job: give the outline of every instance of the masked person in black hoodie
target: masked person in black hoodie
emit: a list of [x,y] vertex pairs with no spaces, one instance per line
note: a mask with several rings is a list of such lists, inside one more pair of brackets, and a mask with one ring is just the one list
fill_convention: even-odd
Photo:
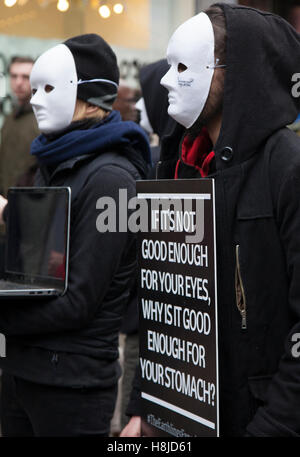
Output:
[[1,301],[0,318],[0,331],[6,335],[7,357],[0,360],[3,373],[1,419],[3,436],[78,436],[91,435],[104,436],[108,434],[114,407],[120,370],[118,362],[118,335],[121,323],[123,307],[128,299],[136,266],[135,238],[130,232],[100,233],[96,227],[96,220],[101,212],[96,210],[96,201],[104,196],[115,200],[117,216],[119,209],[119,189],[126,189],[128,199],[135,195],[135,179],[145,176],[150,155],[147,137],[135,123],[122,121],[119,113],[111,109],[117,94],[119,73],[115,55],[107,43],[99,35],[90,34],[72,38],[42,54],[35,64],[31,76],[32,97],[31,102],[42,134],[33,142],[31,151],[38,161],[41,168],[36,180],[38,186],[70,186],[72,191],[69,272],[69,282],[66,294],[56,298],[17,299],[13,303]]
[[[220,436],[300,436],[300,365],[299,361],[300,313],[300,139],[285,126],[294,121],[299,111],[299,98],[292,83],[293,74],[299,72],[300,52],[300,37],[290,25],[278,16],[250,8],[219,3],[184,23],[176,30],[169,43],[167,56],[170,69],[161,82],[169,91],[169,113],[182,127],[163,140],[158,179],[202,178],[207,176],[215,179],[216,199],[220,402]],[[137,434],[138,418],[134,415],[126,431],[123,435]],[[131,414],[138,414],[137,403],[132,402]]]
[[[159,144],[163,137],[171,132],[175,126],[175,122],[168,114],[168,92],[160,83],[161,78],[168,70],[168,64],[165,58],[152,63],[141,68],[139,76],[142,93],[142,98],[137,102],[136,107],[141,110],[140,118],[141,116],[140,125],[149,133],[155,133],[159,138]],[[153,166],[151,171],[148,176],[149,180],[155,178],[156,174],[156,169],[160,154],[160,145],[151,147],[152,158]]]

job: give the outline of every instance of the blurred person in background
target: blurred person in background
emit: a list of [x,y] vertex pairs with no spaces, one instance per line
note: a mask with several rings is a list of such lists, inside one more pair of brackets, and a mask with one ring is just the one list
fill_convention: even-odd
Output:
[[152,63],[141,68],[140,73],[140,82],[142,93],[142,98],[137,102],[136,106],[140,111],[140,125],[149,135],[153,134],[157,135],[159,144],[151,147],[153,167],[148,177],[150,179],[154,179],[156,175],[156,167],[159,160],[160,152],[160,143],[162,138],[170,134],[174,128],[176,123],[168,114],[168,91],[159,83],[164,74],[168,71],[169,67],[166,59],[162,59]]
[[9,187],[17,185],[25,185],[29,186],[33,185],[33,178],[37,167],[35,158],[30,153],[30,147],[33,140],[40,133],[30,103],[31,91],[29,78],[34,62],[33,58],[27,57],[16,56],[11,59],[8,71],[9,73],[10,85],[13,97],[13,111],[5,118],[1,133],[0,156],[0,190],[1,194],[6,195]]
[[[142,96],[137,103],[136,106],[140,113],[140,126],[145,130],[148,135],[156,134],[160,141],[163,136],[170,134],[177,123],[168,115],[168,91],[160,84],[160,80],[169,69],[166,59],[163,59],[144,66],[140,69],[140,83],[142,92]],[[126,335],[124,350],[124,374],[122,380],[122,410],[121,423],[123,429],[128,422],[129,418],[126,413],[129,402],[134,377],[139,354],[139,320],[137,290],[133,290],[127,305],[124,316],[121,329],[122,333]],[[152,166],[148,174],[147,179],[155,179],[155,174],[156,166],[159,160],[160,150],[160,145],[151,147],[152,159]]]
[[[0,139],[0,193],[6,196],[8,188],[12,186],[32,186],[34,177],[37,167],[36,159],[30,153],[30,149],[33,139],[38,136],[39,131],[35,117],[30,103],[31,89],[29,80],[34,61],[31,57],[14,56],[11,60],[8,69],[11,90],[13,98],[13,110],[5,119],[1,130]],[[5,229],[2,225],[0,228],[0,275],[2,275],[4,270],[4,233]]]
[[[117,97],[113,104],[113,109],[119,111],[123,121],[132,121],[138,124],[139,118],[139,113],[135,105],[140,96],[140,91],[136,88],[132,87],[125,79],[120,78]],[[121,430],[126,424],[128,422],[124,422],[124,417],[126,420],[126,416],[122,415],[122,405],[124,401],[123,396],[124,392],[122,386],[123,382],[127,383],[123,375],[119,381],[118,395],[115,409],[111,424],[111,436],[118,436]],[[119,342],[120,365],[123,371],[125,336],[121,331]],[[132,301],[132,297],[130,297],[130,302]]]
[[113,105],[113,109],[119,111],[121,115],[123,121],[129,121],[138,122],[138,111],[135,106],[140,94],[139,90],[131,87],[127,81],[121,78],[119,84],[118,95]]

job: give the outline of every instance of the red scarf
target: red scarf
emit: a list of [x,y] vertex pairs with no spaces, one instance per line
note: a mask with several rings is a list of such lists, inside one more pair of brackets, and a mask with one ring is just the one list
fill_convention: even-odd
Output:
[[196,139],[192,140],[190,136],[186,135],[182,143],[181,159],[179,159],[176,166],[175,175],[175,179],[178,179],[178,173],[180,162],[182,162],[188,165],[192,166],[197,169],[202,177],[208,176],[210,169],[211,162],[215,155],[212,149],[213,146],[207,130],[204,126],[201,133]]

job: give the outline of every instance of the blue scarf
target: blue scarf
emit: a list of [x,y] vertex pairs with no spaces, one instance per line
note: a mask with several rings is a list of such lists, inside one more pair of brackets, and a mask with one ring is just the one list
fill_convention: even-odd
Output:
[[147,163],[151,165],[151,153],[148,139],[146,134],[138,125],[131,121],[122,121],[119,111],[112,111],[108,117],[86,130],[72,130],[49,142],[45,135],[41,134],[32,142],[31,149],[31,154],[37,157],[38,162],[44,165],[57,165],[69,159],[86,154],[98,153],[113,150],[117,147],[129,145],[140,152]]

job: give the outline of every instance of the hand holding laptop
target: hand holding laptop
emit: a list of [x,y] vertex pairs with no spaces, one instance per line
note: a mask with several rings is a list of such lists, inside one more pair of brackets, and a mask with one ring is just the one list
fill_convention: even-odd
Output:
[[19,187],[8,189],[8,201],[0,195],[0,219],[2,216],[4,207],[8,203],[6,222],[4,268],[3,277],[0,277],[0,297],[17,296],[63,295],[67,291],[68,277],[69,237],[70,219],[71,189],[67,187]]
[[2,218],[3,214],[3,211],[5,207],[6,206],[8,201],[1,195],[0,196],[0,225],[3,225],[4,223],[3,216]]

